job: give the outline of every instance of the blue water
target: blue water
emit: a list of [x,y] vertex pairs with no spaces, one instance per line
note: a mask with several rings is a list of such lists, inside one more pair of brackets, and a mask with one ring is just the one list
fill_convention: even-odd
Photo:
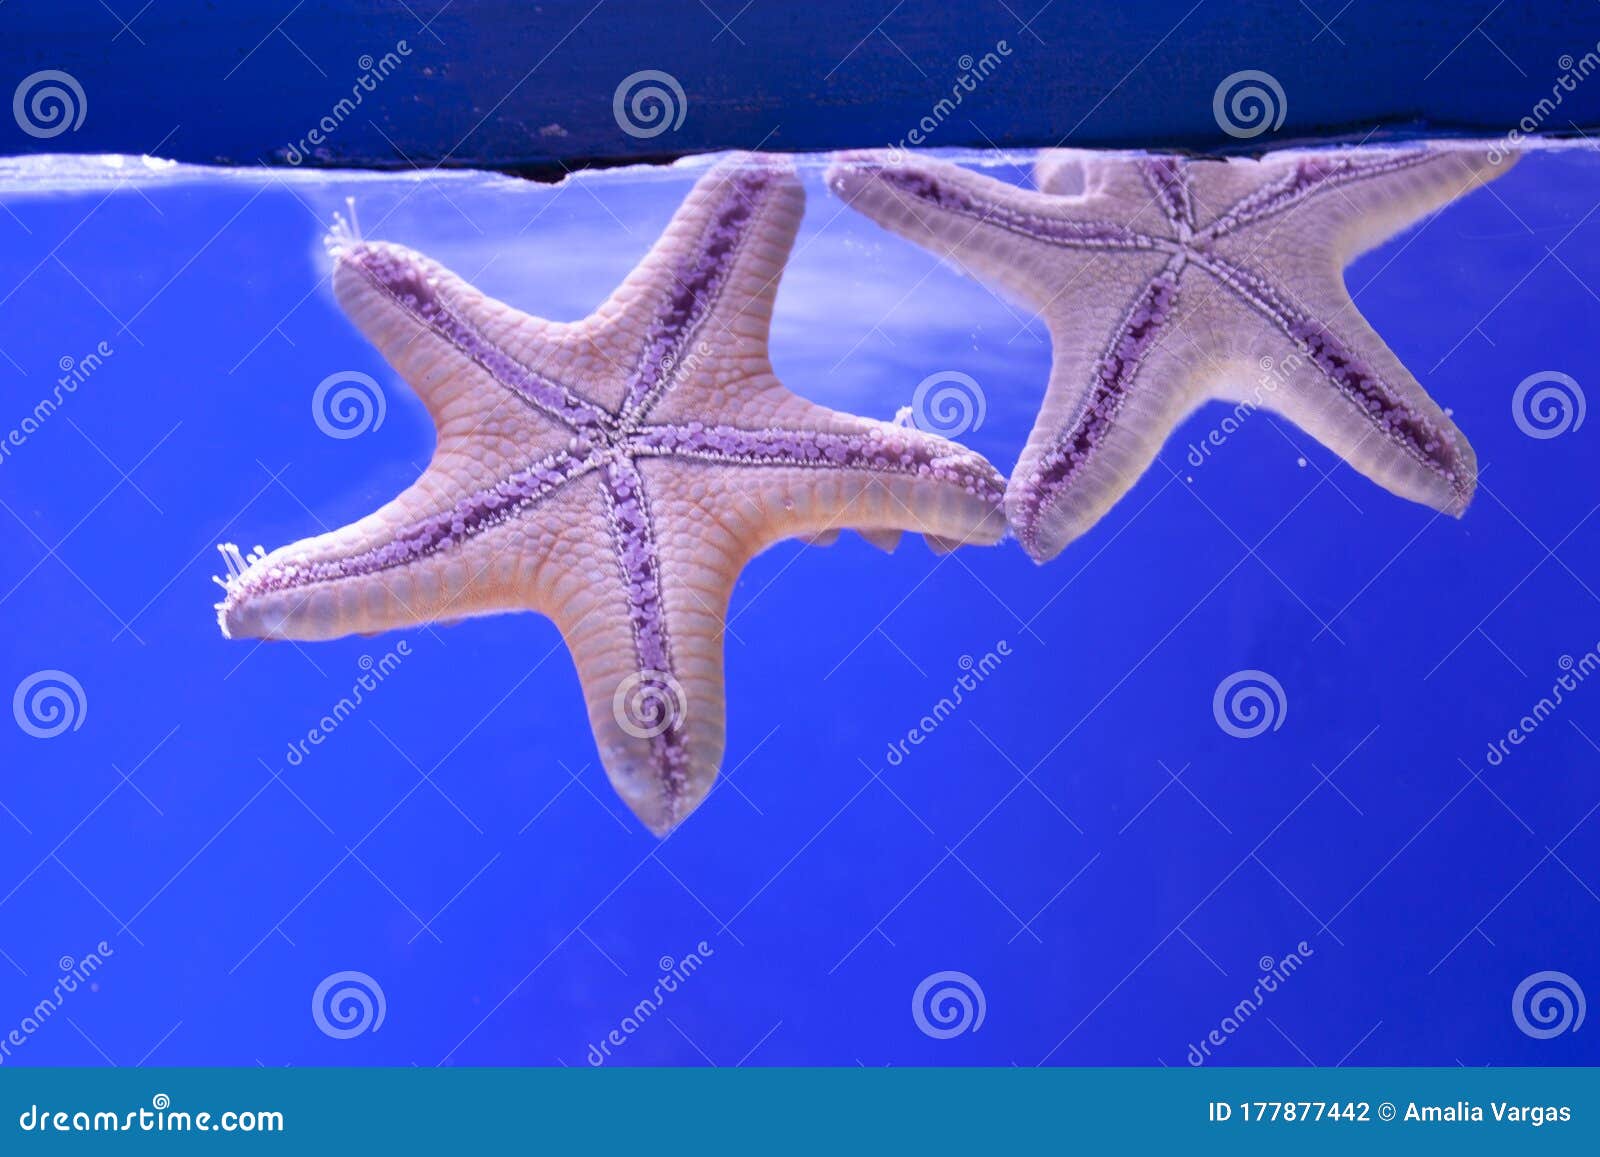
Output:
[[[332,303],[319,241],[333,210],[352,194],[369,235],[413,244],[519,308],[557,320],[582,317],[624,276],[669,217],[695,171],[595,174],[557,188],[486,178],[195,176],[129,166],[55,194],[0,184],[0,428],[18,431],[62,371],[107,343],[101,365],[0,459],[0,692],[48,669],[78,681],[77,727],[45,740],[0,726],[0,1033],[5,1064],[583,1064],[614,1029],[610,1064],[1181,1064],[1291,952],[1299,968],[1210,1049],[1217,1064],[1567,1064],[1600,1062],[1600,1024],[1538,1040],[1518,1029],[1511,996],[1524,977],[1554,969],[1600,997],[1600,681],[1580,688],[1498,765],[1486,753],[1600,638],[1600,536],[1593,425],[1536,440],[1513,421],[1512,392],[1531,373],[1561,370],[1586,387],[1600,353],[1600,161],[1570,150],[1533,155],[1503,180],[1356,262],[1347,275],[1362,311],[1474,442],[1485,472],[1477,501],[1459,524],[1380,491],[1283,421],[1256,414],[1198,469],[1186,453],[1227,411],[1201,410],[1103,523],[1042,569],[1012,544],[937,558],[915,540],[886,557],[851,535],[827,550],[782,543],[747,568],[734,594],[728,652],[729,736],[723,784],[681,830],[659,845],[624,809],[600,772],[573,670],[553,626],[530,614],[308,646],[224,641],[214,623],[216,541],[273,547],[364,515],[419,473],[433,442],[427,415]],[[772,357],[797,392],[839,408],[889,418],[929,373],[960,370],[982,386],[988,412],[963,439],[1009,471],[1032,421],[1050,361],[1039,323],[835,202],[810,170],[808,217],[778,301]],[[356,438],[330,439],[312,419],[312,391],[341,370],[372,374],[388,399],[384,422]],[[1224,733],[1211,707],[1219,682],[1245,668],[1269,672],[1283,688],[1280,727],[1248,740]],[[338,1040],[311,1013],[318,983],[341,971],[361,971],[384,993],[382,1027]],[[912,1017],[914,990],[939,971],[961,971],[984,994],[982,1026],[937,1040]],[[925,741],[891,763],[889,749],[1002,640],[1010,654]],[[402,639],[410,651],[321,745],[291,763],[289,749]],[[700,966],[633,1029],[623,1021],[692,952]],[[99,969],[29,1028],[40,1000],[93,952]]]

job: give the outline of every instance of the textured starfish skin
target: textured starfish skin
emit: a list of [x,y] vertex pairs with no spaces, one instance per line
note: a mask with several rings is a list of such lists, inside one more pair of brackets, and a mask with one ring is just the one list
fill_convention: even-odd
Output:
[[[935,160],[898,161],[873,153],[843,155],[829,171],[829,184],[841,197],[882,225],[1009,292],[1042,315],[1053,337],[1053,367],[1042,409],[1007,488],[1006,511],[1020,544],[1041,564],[1094,524],[1152,463],[1166,437],[1195,408],[1211,398],[1269,408],[1293,421],[1378,484],[1402,496],[1459,517],[1476,489],[1476,457],[1462,434],[1357,312],[1341,273],[1356,256],[1511,166],[1475,150],[1427,148],[1275,154],[1264,160],[1190,161],[1173,157],[1114,157],[1068,151],[1046,152],[1036,163],[1036,193]],[[1268,367],[1278,371],[1270,390],[1262,385]]]
[[426,257],[397,245],[351,241],[338,247],[333,282],[340,305],[426,403],[437,425],[437,447],[427,471],[399,497],[354,524],[251,559],[227,580],[217,615],[225,636],[308,640],[387,630],[431,620],[527,609],[553,618],[574,657],[602,762],[617,791],[648,827],[662,835],[685,817],[709,791],[721,759],[725,734],[722,637],[732,584],[747,560],[780,538],[825,539],[848,527],[875,537],[904,530],[924,533],[936,547],[995,543],[1005,531],[1002,477],[980,456],[940,437],[823,408],[788,391],[773,375],[766,350],[773,302],[803,208],[803,190],[786,164],[751,158],[720,164],[698,183],[650,253],[594,315],[572,325],[541,321],[488,298]]

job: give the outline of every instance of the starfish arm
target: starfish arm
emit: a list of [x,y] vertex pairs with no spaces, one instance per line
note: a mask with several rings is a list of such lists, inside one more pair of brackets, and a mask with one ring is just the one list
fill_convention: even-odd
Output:
[[558,548],[559,533],[532,539],[522,533],[518,521],[534,515],[558,530],[571,515],[569,488],[595,468],[592,461],[558,450],[478,491],[464,487],[450,461],[436,461],[410,488],[375,512],[351,524],[245,560],[224,546],[231,563],[217,617],[225,637],[318,640],[532,607],[524,570]]
[[1048,561],[1098,521],[1149,467],[1171,430],[1205,397],[1216,374],[1224,368],[1202,348],[1211,331],[1205,316],[1180,308],[1179,285],[1186,295],[1198,274],[1164,267],[1131,281],[1122,275],[1109,276],[1094,301],[1049,315],[1054,358],[1044,403],[1006,490],[1006,512],[1020,545],[1037,563]]
[[525,515],[589,469],[588,440],[614,419],[535,364],[565,359],[564,330],[488,298],[438,264],[400,245],[340,240],[335,253],[334,290],[346,312],[420,395],[434,419],[438,438],[430,466],[415,483],[377,511],[345,527],[306,539],[231,568],[218,618],[226,635],[319,640],[525,606],[505,568],[504,525]]
[[975,278],[999,286],[1035,309],[1045,309],[1104,255],[1154,254],[1159,242],[1133,226],[1097,217],[1098,197],[1046,197],[941,161],[894,161],[879,153],[844,154],[828,171],[828,183],[838,196],[885,228],[953,261]]
[[740,540],[750,555],[783,538],[825,539],[843,528],[867,533],[911,531],[948,545],[990,545],[1004,535],[1003,478],[984,457],[948,440],[915,429],[842,414],[800,399],[773,385],[784,396],[770,420],[711,425],[647,426],[640,433],[644,455],[669,455],[674,463],[695,464],[682,475],[702,496],[708,487],[738,526]]
[[[1220,325],[1237,334],[1258,334],[1246,359],[1272,365],[1271,373],[1254,372],[1220,382],[1213,396],[1273,410],[1289,419],[1374,482],[1397,495],[1459,518],[1471,501],[1477,482],[1476,456],[1467,439],[1359,312],[1331,264],[1325,276],[1296,287],[1293,296],[1279,289],[1262,274],[1241,263],[1214,256],[1206,264],[1235,291],[1217,304],[1230,312]],[[1255,383],[1249,390],[1239,388],[1246,380]]]
[[1433,146],[1418,163],[1399,172],[1387,190],[1377,181],[1357,181],[1326,201],[1332,203],[1338,224],[1330,250],[1341,266],[1442,209],[1451,202],[1505,175],[1517,161],[1517,155],[1467,147]]
[[803,213],[804,192],[789,162],[766,157],[738,156],[719,163],[698,181],[653,248],[591,319],[588,336],[607,356],[627,365],[619,411],[625,420],[642,420],[691,372],[708,367],[765,366],[767,335],[780,280]]
[[622,458],[601,467],[574,488],[588,497],[565,550],[552,554],[538,580],[540,607],[558,625],[576,666],[600,760],[616,791],[651,832],[663,836],[700,803],[716,778],[725,743],[724,636],[728,599],[742,561],[736,544],[693,510],[680,510],[649,470]]
[[579,327],[555,324],[526,314],[489,297],[430,258],[398,244],[341,241],[334,245],[334,295],[349,317],[420,396],[434,418],[444,447],[479,435],[488,419],[509,416],[511,437],[525,439],[554,431],[573,433],[602,427],[611,418],[600,406],[562,383],[583,378],[585,349],[575,336]]
[[[1516,154],[1467,146],[1437,145],[1419,148],[1321,151],[1305,154],[1292,153],[1260,161],[1237,161],[1225,166],[1196,167],[1197,199],[1210,206],[1227,206],[1205,225],[1205,234],[1222,239],[1259,225],[1267,235],[1290,234],[1300,250],[1318,249],[1339,268],[1482,185],[1505,175],[1516,161]],[[1262,244],[1259,234],[1243,244],[1255,248]]]

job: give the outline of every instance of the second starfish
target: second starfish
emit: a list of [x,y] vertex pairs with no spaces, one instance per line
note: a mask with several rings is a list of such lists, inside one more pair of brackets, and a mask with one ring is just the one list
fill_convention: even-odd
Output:
[[[1476,488],[1476,460],[1465,438],[1355,309],[1341,272],[1354,257],[1510,167],[1510,157],[1496,166],[1481,149],[1430,147],[1275,154],[1270,159],[1193,162],[1174,157],[1121,157],[1071,152],[1046,152],[1036,166],[1037,193],[942,162],[847,154],[829,173],[833,190],[879,223],[1007,289],[1040,313],[1051,331],[1054,365],[1042,408],[1007,490],[1006,509],[1018,541],[1042,563],[1095,523],[1150,465],[1168,434],[1194,408],[1211,397],[1266,407],[1285,415],[1378,484],[1400,495],[1459,516]],[[1240,385],[1261,380],[1262,366],[1278,366],[1283,380],[1249,394]]]

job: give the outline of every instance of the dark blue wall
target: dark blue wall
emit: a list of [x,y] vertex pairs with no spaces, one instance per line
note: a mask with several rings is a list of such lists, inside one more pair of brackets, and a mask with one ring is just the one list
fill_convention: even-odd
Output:
[[[306,147],[321,164],[547,166],[738,147],[801,150],[897,143],[926,116],[939,122],[925,142],[934,146],[1161,145],[1208,149],[1252,149],[1298,139],[1418,132],[1500,133],[1532,113],[1546,132],[1600,126],[1600,81],[1580,82],[1551,110],[1532,112],[1600,40],[1600,8],[1590,0],[1388,3],[1377,0],[1149,0],[1140,3],[1057,0],[1034,18],[1042,0],[828,4],[778,0],[630,3],[620,0],[453,0],[346,0],[233,4],[188,0],[14,0],[0,8],[0,85],[6,95],[36,70],[64,70],[80,83],[88,107],[81,127],[44,140],[30,137],[0,114],[0,153],[51,151],[154,153],[194,162],[287,163]],[[1212,100],[1222,79],[1241,70],[1264,70],[1282,85],[1285,117],[1278,130],[1240,139],[1219,129]],[[613,93],[624,78],[645,69],[669,73],[686,95],[681,125],[649,138],[627,135],[613,116]],[[363,75],[362,57],[379,60],[390,51],[400,63],[349,116],[332,112]],[[952,111],[934,107],[987,52],[999,63]],[[319,146],[305,138],[329,114],[340,122]]]

